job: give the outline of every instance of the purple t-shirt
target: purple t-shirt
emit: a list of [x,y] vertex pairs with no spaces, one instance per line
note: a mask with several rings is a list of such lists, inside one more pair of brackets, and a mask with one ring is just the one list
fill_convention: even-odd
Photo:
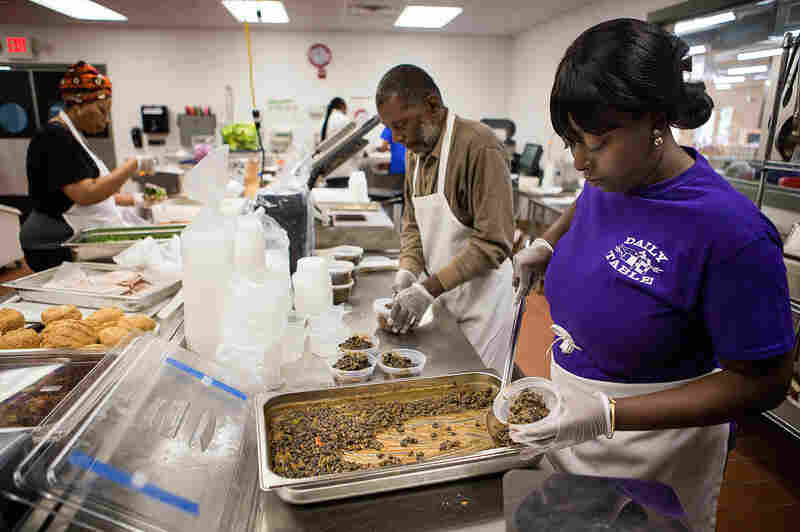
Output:
[[605,192],[587,183],[579,199],[570,230],[558,241],[545,278],[545,290],[553,321],[567,330],[581,350],[564,355],[556,343],[553,354],[559,365],[576,375],[597,380],[631,383],[676,381],[698,376],[718,367],[718,359],[759,360],[790,352],[794,338],[785,265],[782,259],[782,242],[773,224],[746,198],[715,172],[697,151],[685,148],[696,164],[679,176],[627,194]]

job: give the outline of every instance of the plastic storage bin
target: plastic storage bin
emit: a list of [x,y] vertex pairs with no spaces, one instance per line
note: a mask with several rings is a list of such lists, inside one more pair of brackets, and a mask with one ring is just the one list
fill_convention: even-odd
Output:
[[[382,351],[378,357],[378,366],[382,372],[394,378],[401,378],[412,377],[421,375],[425,366],[427,358],[423,353],[417,350],[405,348],[396,348]],[[388,353],[392,353],[410,358],[414,366],[407,368],[396,368],[383,364],[383,356]]]
[[91,528],[97,530],[117,529],[155,531],[215,532],[234,529],[233,522],[238,519],[249,464],[243,459],[249,415],[248,398],[238,387],[242,376],[175,345],[153,337],[142,336],[134,339],[116,352],[116,361],[92,387],[75,400],[63,418],[50,430],[15,470],[14,479],[21,493],[37,492],[46,499],[62,502],[65,506],[80,511],[68,512],[74,522],[84,525],[83,519],[91,519]]
[[199,115],[197,116],[182,114],[177,115],[177,122],[180,132],[180,139],[181,145],[187,148],[192,148],[192,137],[196,136],[207,135],[211,136],[215,135],[217,122],[216,124],[216,115]]

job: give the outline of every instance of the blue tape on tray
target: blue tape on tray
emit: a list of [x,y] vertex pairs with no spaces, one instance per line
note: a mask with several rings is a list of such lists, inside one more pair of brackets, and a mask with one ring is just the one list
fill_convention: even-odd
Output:
[[70,454],[69,461],[72,465],[92,472],[111,481],[124,486],[188,513],[195,515],[199,515],[199,504],[175,494],[166,491],[152,484],[148,483],[138,486],[134,484],[133,477],[130,473],[123,471],[83,453],[78,451],[74,451]]
[[247,400],[246,394],[234,388],[208,376],[173,358],[169,357],[165,361],[174,367],[191,375],[198,379],[222,390],[243,400]]

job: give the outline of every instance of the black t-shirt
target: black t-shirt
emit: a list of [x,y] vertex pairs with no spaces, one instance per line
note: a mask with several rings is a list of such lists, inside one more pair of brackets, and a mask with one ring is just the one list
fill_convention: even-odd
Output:
[[67,128],[59,123],[48,122],[46,126],[35,134],[28,148],[26,162],[29,193],[35,208],[41,212],[59,218],[75,203],[63,193],[62,187],[88,178],[99,178],[99,169],[83,147],[78,142]]

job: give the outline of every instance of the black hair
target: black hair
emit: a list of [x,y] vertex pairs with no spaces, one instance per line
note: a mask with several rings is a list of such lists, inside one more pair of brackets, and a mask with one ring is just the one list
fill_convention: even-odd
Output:
[[690,62],[684,58],[690,48],[683,40],[655,25],[640,20],[623,18],[604,22],[585,31],[570,45],[560,63],[552,89],[550,103],[551,122],[556,132],[568,142],[580,142],[580,136],[570,124],[569,117],[582,129],[591,134],[600,135],[621,126],[612,111],[631,113],[636,120],[648,112],[664,114],[666,124],[683,129],[694,129],[704,124],[709,118],[714,105],[702,82],[684,82],[683,70],[690,70]]
[[346,108],[346,103],[344,99],[340,97],[334,97],[329,103],[327,107],[325,118],[322,127],[320,140],[323,141],[327,138],[327,131],[329,119],[331,114],[334,109],[338,109],[341,110]]
[[431,76],[424,70],[418,66],[407,64],[401,64],[390,69],[381,79],[376,90],[376,105],[380,106],[395,94],[404,98],[408,104],[422,103],[430,94],[434,94],[442,101],[441,92]]

